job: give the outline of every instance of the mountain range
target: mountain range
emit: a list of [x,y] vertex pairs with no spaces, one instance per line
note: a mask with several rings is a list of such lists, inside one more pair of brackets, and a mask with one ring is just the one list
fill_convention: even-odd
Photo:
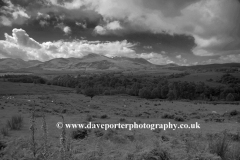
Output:
[[204,65],[186,66],[178,66],[177,64],[157,65],[151,63],[144,59],[140,58],[115,57],[112,58],[92,53],[80,58],[58,58],[52,59],[48,61],[43,62],[36,60],[25,61],[21,59],[12,59],[10,58],[0,59],[0,71],[25,71],[29,72],[48,71],[68,71],[91,70],[108,70],[112,71],[123,70],[157,70],[161,68],[164,69],[170,68],[180,70],[193,69],[191,70],[202,69],[208,69],[213,68],[211,69],[222,68],[230,68],[234,67],[236,68],[240,68],[240,63],[213,64]]
[[111,58],[101,55],[91,53],[81,58],[57,58],[47,61],[43,62],[35,60],[27,61],[21,60],[23,59],[14,59],[8,58],[4,59],[0,59],[0,70],[19,70],[19,69],[28,71],[45,70],[57,71],[62,70],[73,70],[71,71],[80,70],[126,70],[131,69],[129,70],[151,69],[158,68],[158,66],[151,63],[144,59],[140,58],[136,58],[118,57]]

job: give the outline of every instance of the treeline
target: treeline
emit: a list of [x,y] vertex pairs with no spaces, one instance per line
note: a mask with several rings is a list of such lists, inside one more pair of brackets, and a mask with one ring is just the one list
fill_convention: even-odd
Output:
[[202,67],[196,67],[192,66],[194,67],[169,67],[168,69],[176,70],[181,71],[196,72],[202,73],[207,72],[214,72],[229,73],[238,73],[240,72],[240,68],[239,70],[240,67],[228,67],[219,68],[209,67],[207,68],[206,66]]
[[142,98],[153,99],[157,98],[161,99],[176,100],[184,99],[195,100],[206,100],[215,101],[219,100],[236,101],[240,100],[240,84],[232,83],[225,86],[216,86],[218,87],[209,86],[202,82],[198,83],[182,81],[172,82],[168,76],[163,77],[147,76],[130,76],[120,75],[116,76],[113,74],[101,74],[103,75],[81,76],[76,77],[68,75],[56,77],[52,81],[47,83],[49,84],[67,87],[76,88],[77,93],[85,94],[91,97],[95,95],[106,95],[127,94],[133,96],[138,96]]
[[47,81],[44,79],[40,77],[32,75],[5,75],[1,77],[4,81],[14,82],[23,83],[32,83],[41,84],[45,84]]
[[221,79],[216,81],[216,82],[224,84],[240,84],[240,79],[233,76],[234,75],[229,74],[225,74],[220,78]]
[[87,75],[80,75],[76,76],[70,75],[58,76],[53,79],[49,81],[37,76],[31,75],[6,75],[1,77],[8,81],[12,82],[31,83],[35,83],[53,85],[61,86],[65,87],[76,88],[76,92],[92,97],[96,95],[108,95],[127,94],[133,96],[137,96],[142,98],[153,99],[157,98],[161,99],[176,100],[186,99],[193,100],[206,100],[215,101],[219,100],[236,101],[240,101],[240,83],[239,79],[235,77],[230,74],[224,74],[218,82],[220,83],[227,84],[224,86],[209,86],[202,82],[196,83],[192,82],[180,81],[173,81],[170,79],[187,75],[189,73],[184,73],[171,75],[167,76],[155,76],[145,75],[147,76],[128,75],[109,73],[110,74]]

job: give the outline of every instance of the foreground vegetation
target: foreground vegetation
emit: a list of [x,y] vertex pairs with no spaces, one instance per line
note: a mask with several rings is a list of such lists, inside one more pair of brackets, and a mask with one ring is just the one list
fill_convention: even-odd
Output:
[[[4,142],[4,138],[0,139],[0,158],[4,160],[13,159],[22,160],[26,159],[39,160],[51,160],[55,159],[68,160],[104,160],[108,159],[125,160],[184,160],[240,160],[240,129],[238,133],[234,134],[226,130],[217,134],[209,134],[193,133],[188,131],[184,132],[167,132],[160,129],[154,130],[149,134],[144,134],[136,130],[129,132],[125,132],[121,130],[114,130],[110,129],[106,131],[98,129],[89,130],[83,129],[74,130],[68,133],[64,127],[59,136],[59,144],[55,145],[49,141],[47,122],[43,113],[42,118],[42,128],[40,137],[36,136],[35,120],[36,118],[33,110],[31,118],[31,124],[30,128],[31,136],[30,138],[19,138],[8,142]],[[18,121],[13,121],[14,125],[18,125],[24,121],[20,120]],[[18,117],[22,117],[19,114]],[[14,129],[10,127],[9,129]]]
[[[240,160],[240,130],[239,126],[240,120],[239,102],[223,102],[228,104],[224,104],[218,100],[228,101],[237,101],[239,94],[239,82],[237,78],[227,73],[215,82],[222,85],[216,86],[209,86],[204,83],[178,82],[171,81],[172,78],[186,76],[186,73],[158,77],[108,74],[81,76],[72,76],[68,75],[55,77],[51,80],[38,81],[39,77],[29,76],[28,75],[11,77],[5,75],[4,80],[8,82],[0,82],[2,94],[0,98],[0,159],[7,160],[50,160],[54,159],[69,160],[179,160]],[[58,130],[56,127],[56,121],[62,121],[70,123],[84,123],[91,122],[99,124],[102,123],[132,123],[135,121],[139,123],[165,123],[169,122],[178,123],[189,123],[197,121],[202,125],[202,130],[167,130],[157,129],[152,131],[137,129],[131,131],[120,129],[110,129],[106,131],[99,129],[64,129]],[[82,93],[90,97],[74,93],[68,88],[72,88],[78,93]],[[217,128],[217,131],[209,132],[213,128]],[[189,102],[182,102],[187,99],[194,101]],[[25,83],[8,83],[10,82],[23,82]],[[178,101],[166,101],[168,100],[180,100]],[[213,105],[208,101],[214,101]],[[59,86],[70,87],[65,88]]]

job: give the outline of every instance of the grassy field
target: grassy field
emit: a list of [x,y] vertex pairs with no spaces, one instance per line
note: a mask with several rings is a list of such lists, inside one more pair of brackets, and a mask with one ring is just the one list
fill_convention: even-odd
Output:
[[[124,95],[112,96],[97,96],[92,99],[80,94],[76,94],[74,90],[67,88],[53,86],[34,84],[23,84],[4,82],[0,82],[0,145],[0,159],[64,159],[83,160],[168,160],[183,159],[190,160],[194,159],[209,160],[226,159],[236,160],[240,160],[240,110],[239,103],[218,104],[201,101],[193,101],[189,102],[181,101],[163,101],[158,99],[152,100],[148,100]],[[131,124],[135,122],[139,124],[168,124],[169,122],[177,124],[192,124],[198,122],[200,125],[200,129],[178,129],[174,130],[170,129],[165,130],[161,129],[152,130],[148,129],[134,129],[130,131],[127,129],[110,129],[106,131],[99,129],[86,130],[66,129],[66,137],[63,130],[56,127],[57,122],[62,122],[61,116],[64,116],[65,123],[69,124],[76,123],[86,123],[90,122],[100,124],[113,124],[122,123]],[[8,124],[13,116],[22,116],[22,121],[19,129],[14,129]],[[32,139],[33,133],[29,128],[33,124],[31,116],[34,109],[35,113],[35,130],[34,134],[35,140]],[[43,121],[44,114],[47,127],[47,133],[42,130]],[[61,135],[66,138],[66,145],[60,142]],[[47,142],[43,140],[47,138]]]
[[52,86],[37,84],[20,83],[2,82],[0,80],[0,95],[4,96],[4,95],[8,96],[6,95],[41,95],[50,94],[74,92],[72,89],[61,87],[56,86]]
[[[195,83],[199,82],[203,82],[210,86],[215,86],[222,85],[224,84],[216,83],[217,79],[218,80],[225,74],[227,73],[215,72],[206,72],[204,73],[192,73],[186,76],[179,78],[174,78],[170,80],[173,81],[180,81],[195,82]],[[232,73],[230,74],[237,78],[240,78],[240,75],[237,73]],[[206,80],[208,80],[211,79],[214,81],[210,82]]]

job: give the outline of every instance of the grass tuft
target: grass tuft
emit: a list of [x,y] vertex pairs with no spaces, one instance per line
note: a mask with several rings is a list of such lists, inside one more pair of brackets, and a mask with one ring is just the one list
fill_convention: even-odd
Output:
[[9,136],[10,135],[9,132],[8,128],[4,127],[2,129],[1,127],[0,133],[4,136]]
[[13,115],[11,119],[7,121],[7,127],[8,127],[12,130],[20,130],[22,128],[23,124],[23,117],[20,115]]
[[227,132],[225,131],[224,130],[223,134],[222,134],[218,137],[211,140],[210,139],[209,148],[211,153],[216,154],[222,158],[224,160],[226,159],[227,154],[230,150],[231,143],[229,139],[228,138]]

